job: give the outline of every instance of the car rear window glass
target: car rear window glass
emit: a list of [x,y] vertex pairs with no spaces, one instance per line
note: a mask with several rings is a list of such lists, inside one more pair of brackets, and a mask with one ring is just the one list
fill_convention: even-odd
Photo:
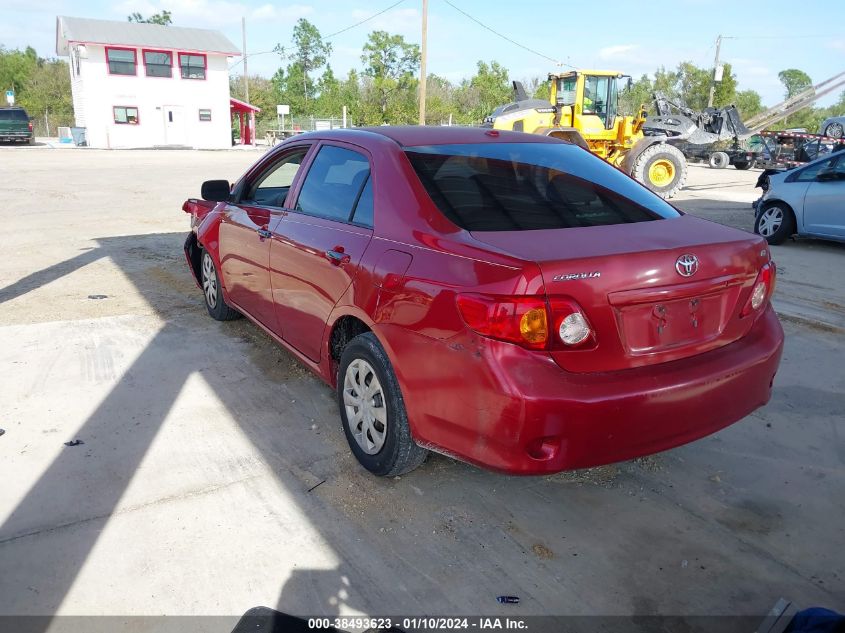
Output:
[[28,117],[25,111],[21,110],[4,110],[0,109],[0,120],[24,121],[28,121]]
[[311,215],[348,222],[370,173],[369,163],[366,157],[357,152],[334,146],[322,146],[310,167],[298,196],[296,209]]
[[374,213],[373,208],[373,199],[372,178],[368,177],[365,185],[363,189],[356,205],[353,217],[353,222],[359,224],[370,227],[373,227],[373,217]]
[[412,147],[406,149],[406,154],[432,200],[445,216],[463,229],[473,231],[505,231],[551,229],[619,224],[679,217],[680,213],[653,193],[601,159],[574,145],[543,143],[486,143]]

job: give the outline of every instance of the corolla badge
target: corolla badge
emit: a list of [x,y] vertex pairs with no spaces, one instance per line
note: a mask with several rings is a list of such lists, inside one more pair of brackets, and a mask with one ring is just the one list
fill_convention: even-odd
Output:
[[556,275],[553,277],[553,281],[562,281],[583,280],[588,279],[599,278],[602,274],[598,271],[591,272],[586,272],[572,273]]
[[685,254],[676,259],[675,268],[678,274],[684,277],[690,277],[697,272],[699,265],[699,260],[694,254]]

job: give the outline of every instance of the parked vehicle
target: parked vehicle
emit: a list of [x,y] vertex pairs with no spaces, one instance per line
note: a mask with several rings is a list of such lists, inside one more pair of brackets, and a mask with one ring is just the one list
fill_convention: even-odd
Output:
[[213,319],[226,320],[245,314],[336,390],[343,428],[354,456],[374,474],[395,475],[418,467],[430,449],[503,472],[536,474],[597,465],[656,452],[703,437],[738,420],[768,401],[781,354],[783,331],[769,303],[776,271],[763,238],[684,214],[612,166],[578,146],[551,137],[472,128],[381,127],[308,133],[285,141],[262,157],[238,182],[206,181],[202,199],[184,202],[193,227],[185,243],[185,255]]
[[759,133],[767,148],[762,159],[758,161],[758,165],[764,168],[787,169],[804,164],[826,154],[830,154],[845,149],[845,138],[838,139],[804,132],[784,131],[767,131]]
[[842,139],[845,135],[845,115],[841,116],[831,117],[822,122],[820,129],[820,134],[833,138]]
[[[758,161],[762,159],[764,150],[762,142],[752,142],[736,140],[728,143],[708,144],[693,144],[685,142],[670,142],[681,150],[687,160],[694,162],[706,162],[711,168],[720,169],[733,165],[737,170],[745,170],[755,167]],[[759,139],[759,135],[754,136]]]
[[845,242],[845,214],[842,209],[845,198],[845,151],[827,155],[799,168],[778,172],[768,171],[759,178],[757,186],[763,188],[764,193],[755,205],[755,219],[754,230],[771,244],[780,244],[793,235],[806,236]]
[[30,118],[24,109],[19,107],[2,107],[0,110],[0,142],[15,142],[33,144],[34,140],[33,127]]

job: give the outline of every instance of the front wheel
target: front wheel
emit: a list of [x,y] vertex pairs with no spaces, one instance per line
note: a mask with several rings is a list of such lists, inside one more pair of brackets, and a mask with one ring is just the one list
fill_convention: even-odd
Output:
[[417,468],[427,457],[428,451],[418,446],[412,437],[403,399],[396,376],[383,348],[373,333],[367,332],[352,339],[343,350],[338,375],[337,394],[343,428],[350,447],[357,460],[369,471],[378,476],[397,476]]
[[782,243],[795,232],[795,219],[791,208],[783,202],[773,202],[764,205],[755,220],[754,231],[766,239],[769,244],[777,245]]
[[738,161],[733,163],[735,168],[738,170],[747,170],[751,168],[753,164],[752,162],[740,161]]
[[201,282],[207,310],[210,316],[216,320],[221,321],[227,321],[236,319],[241,316],[239,312],[229,306],[225,301],[222,294],[222,286],[218,272],[213,259],[209,253],[203,248],[201,258]]
[[682,188],[687,175],[687,162],[682,152],[675,147],[666,143],[656,143],[642,152],[636,162],[631,175],[655,193],[665,199],[671,198]]

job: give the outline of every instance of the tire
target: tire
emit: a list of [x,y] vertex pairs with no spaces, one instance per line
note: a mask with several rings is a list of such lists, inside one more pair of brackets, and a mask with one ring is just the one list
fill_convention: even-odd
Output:
[[832,138],[842,138],[845,131],[843,128],[843,124],[839,123],[832,123],[827,126],[825,130],[824,135]]
[[[418,446],[413,440],[401,391],[396,377],[385,351],[373,333],[367,332],[352,339],[343,350],[337,380],[337,397],[343,429],[352,452],[363,467],[377,476],[397,476],[415,469],[425,461],[428,451]],[[377,390],[372,393],[368,405],[359,392],[374,386]],[[360,412],[360,420],[354,422]]]
[[220,321],[228,321],[236,319],[242,316],[238,311],[230,307],[225,301],[222,294],[222,286],[217,268],[212,257],[206,250],[202,248],[200,258],[200,284],[202,288],[206,307],[209,314],[213,319]]
[[769,244],[774,245],[782,244],[788,238],[795,233],[795,219],[793,210],[783,202],[775,201],[766,203],[762,206],[755,219],[754,232],[764,237]]
[[727,153],[723,152],[715,152],[710,155],[708,162],[709,166],[714,169],[723,169],[727,167],[730,163],[730,158]]
[[753,164],[752,162],[740,161],[738,161],[733,163],[734,167],[738,170],[747,170],[751,168]]
[[687,162],[682,152],[675,147],[666,143],[657,143],[644,150],[637,159],[631,174],[633,177],[659,196],[665,199],[673,197],[681,188],[686,180],[687,172]]

